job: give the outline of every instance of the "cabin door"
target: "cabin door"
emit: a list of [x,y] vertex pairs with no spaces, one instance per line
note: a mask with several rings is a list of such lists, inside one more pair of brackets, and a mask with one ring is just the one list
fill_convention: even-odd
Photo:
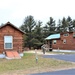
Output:
[[52,40],[50,40],[50,48],[52,48]]
[[52,40],[50,40],[50,52],[52,49]]

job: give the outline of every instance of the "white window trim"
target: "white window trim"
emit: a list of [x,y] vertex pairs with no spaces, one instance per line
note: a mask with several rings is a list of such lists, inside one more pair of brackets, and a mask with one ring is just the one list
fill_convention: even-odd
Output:
[[[67,33],[63,34],[64,37],[68,37],[69,35],[69,33]],[[68,36],[65,36],[65,34],[68,34]]]
[[73,37],[75,37],[75,33],[73,33]]
[[64,40],[66,41],[66,40],[65,38],[63,41],[63,44],[66,44],[66,42],[65,43]]
[[[5,39],[4,41],[4,49],[13,49],[13,37],[11,35],[12,39],[12,48],[5,48]],[[5,38],[5,36],[3,37]]]
[[[53,40],[53,44],[55,45],[57,42],[57,41],[58,40]],[[56,41],[56,42],[55,44],[54,41]]]

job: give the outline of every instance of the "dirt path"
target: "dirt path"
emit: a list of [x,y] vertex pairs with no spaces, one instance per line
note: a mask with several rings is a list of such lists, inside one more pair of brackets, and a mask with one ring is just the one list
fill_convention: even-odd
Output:
[[31,51],[26,51],[23,53],[36,53],[36,51],[38,55],[56,55],[56,54],[45,52],[45,54],[42,54],[44,53],[40,50],[34,51],[36,50],[29,50]]

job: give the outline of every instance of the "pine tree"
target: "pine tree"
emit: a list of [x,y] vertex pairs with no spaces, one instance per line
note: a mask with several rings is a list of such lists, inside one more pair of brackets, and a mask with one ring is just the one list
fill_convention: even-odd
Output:
[[33,17],[34,16],[29,15],[31,16],[27,16],[24,20],[24,21],[23,25],[19,28],[23,31],[26,32],[26,37],[24,38],[26,42],[25,42],[24,46],[28,46],[30,49],[32,44],[31,41],[32,37],[33,38],[32,32],[34,28],[35,25],[36,27],[36,23]]
[[62,32],[67,32],[68,31],[68,27],[67,22],[65,17],[63,17],[62,22],[62,24],[61,28]]
[[50,17],[49,21],[47,23],[48,29],[48,33],[49,35],[55,33],[55,27],[56,29],[55,24],[55,19],[54,21],[52,17]]
[[67,20],[67,24],[69,32],[73,31],[73,25],[72,20],[70,16],[68,16]]
[[57,33],[61,33],[62,31],[62,24],[60,18],[57,25]]

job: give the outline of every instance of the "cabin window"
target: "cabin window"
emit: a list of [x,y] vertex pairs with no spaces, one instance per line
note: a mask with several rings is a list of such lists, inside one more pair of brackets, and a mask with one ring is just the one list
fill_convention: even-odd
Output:
[[74,32],[73,37],[75,37],[75,33]]
[[57,41],[55,40],[53,40],[53,44],[56,44]]
[[69,36],[69,33],[65,33],[67,34],[63,34],[63,36]]
[[66,39],[64,39],[63,42],[63,44],[66,44]]
[[13,49],[13,37],[11,36],[4,36],[4,49]]

